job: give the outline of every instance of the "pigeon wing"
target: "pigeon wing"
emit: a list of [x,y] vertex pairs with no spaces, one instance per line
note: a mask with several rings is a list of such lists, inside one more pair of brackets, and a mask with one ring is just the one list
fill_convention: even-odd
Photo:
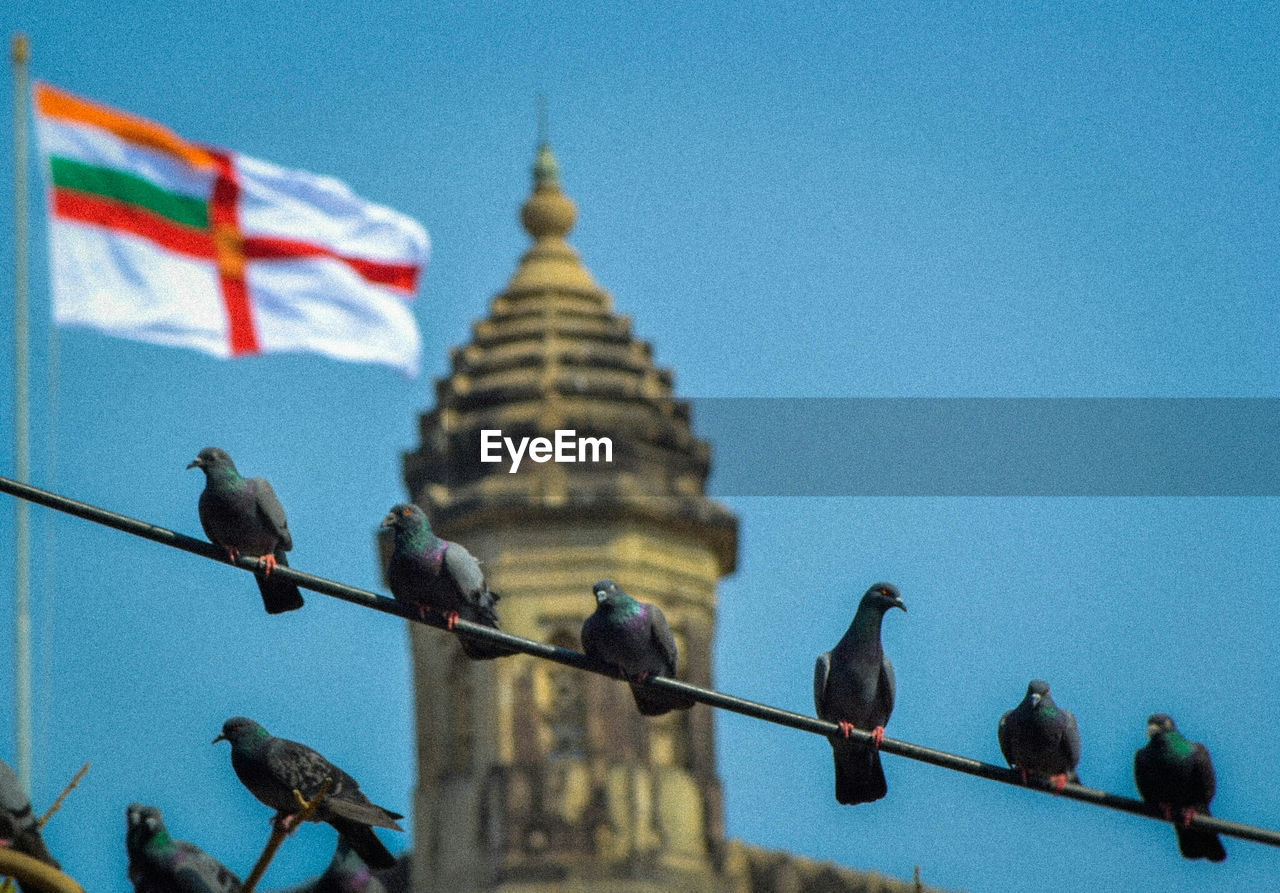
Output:
[[447,575],[458,589],[463,604],[470,606],[474,609],[474,616],[465,618],[496,628],[500,627],[494,605],[498,596],[489,590],[482,570],[478,561],[460,544],[448,542],[444,556],[444,568]]
[[243,884],[238,877],[215,859],[196,846],[184,841],[177,841],[176,846],[180,855],[174,876],[180,890],[202,893],[240,893]]
[[1070,774],[1078,764],[1081,756],[1081,741],[1074,715],[1067,711],[1061,711],[1063,718],[1063,731],[1061,742],[1062,753],[1067,762],[1067,773]]
[[291,535],[288,528],[284,509],[269,482],[263,478],[251,478],[249,482],[255,495],[259,518],[278,539],[277,548],[287,552],[292,549]]
[[677,646],[673,635],[662,611],[655,606],[650,606],[649,616],[650,622],[651,644],[662,659],[664,666],[664,671],[663,675],[674,676],[676,671],[677,655]]
[[827,683],[831,667],[831,652],[821,653],[816,660],[814,671],[814,701],[815,711],[819,718],[823,716],[825,706]]
[[446,572],[457,587],[465,602],[475,604],[480,602],[486,589],[484,576],[478,561],[459,543],[448,542],[444,557],[444,565]]
[[1207,807],[1216,792],[1216,778],[1209,752],[1203,744],[1197,742],[1193,747],[1192,757],[1194,792],[1199,801]]
[[599,660],[606,660],[601,655],[604,645],[604,633],[602,629],[602,621],[599,612],[592,612],[584,621],[580,633],[580,640],[584,653]]
[[337,794],[346,775],[315,750],[299,743],[285,739],[275,738],[269,748],[266,758],[266,765],[271,777],[282,786],[290,790],[296,790],[305,798],[309,799],[315,795],[327,777],[332,779],[331,794]]
[[891,715],[895,703],[896,693],[896,683],[894,671],[891,662],[887,656],[883,656],[877,690],[878,725],[883,725]]
[[1153,756],[1150,744],[1136,750],[1134,754],[1134,774],[1135,784],[1142,799],[1146,802],[1158,802],[1159,794],[1155,786],[1157,770],[1153,762]]
[[997,731],[998,738],[1001,751],[1007,763],[1011,766],[1015,765],[1016,761],[1014,757],[1014,743],[1013,738],[1014,734],[1011,721],[1013,711],[1007,711],[1001,717]]
[[4,762],[0,760],[0,810],[16,816],[29,815],[31,810],[28,796],[12,769]]

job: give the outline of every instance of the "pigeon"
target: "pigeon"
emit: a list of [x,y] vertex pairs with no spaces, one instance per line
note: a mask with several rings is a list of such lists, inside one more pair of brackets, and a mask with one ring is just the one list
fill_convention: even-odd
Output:
[[[891,662],[884,653],[881,642],[881,627],[885,612],[893,607],[907,611],[896,587],[887,583],[875,583],[863,596],[848,630],[833,649],[817,658],[814,671],[814,694],[815,710],[820,718],[839,724],[845,738],[831,740],[835,769],[835,797],[840,804],[850,805],[874,801],[886,796],[887,787],[878,751],[895,699],[895,678]],[[850,740],[849,735],[854,727],[872,732],[873,747]]]
[[1159,805],[1167,819],[1173,819],[1173,811],[1177,809],[1179,822],[1175,829],[1181,854],[1188,859],[1206,859],[1212,862],[1220,862],[1226,859],[1226,852],[1217,833],[1187,827],[1191,818],[1198,814],[1210,815],[1209,804],[1215,794],[1216,780],[1209,752],[1203,744],[1190,742],[1179,733],[1173,720],[1167,714],[1154,714],[1147,719],[1148,743],[1136,751],[1134,757],[1134,771],[1136,787],[1145,802]]
[[1070,712],[1057,707],[1049,693],[1049,685],[1041,680],[1032,680],[1028,685],[1024,699],[1013,709],[1003,714],[998,727],[998,738],[1001,750],[1010,767],[1019,770],[1025,784],[1028,773],[1047,776],[1056,790],[1062,790],[1067,781],[1080,783],[1075,770],[1081,756],[1081,743],[1075,718]]
[[387,893],[386,887],[352,848],[348,840],[340,836],[331,862],[321,877],[312,885],[305,888],[307,893]]
[[10,766],[0,760],[0,847],[21,852],[54,868],[60,868],[59,864],[49,853],[42,838],[37,819],[33,814],[28,795]]
[[232,562],[241,554],[258,558],[263,571],[256,577],[267,614],[277,614],[301,608],[304,603],[299,589],[293,582],[269,576],[276,566],[288,566],[285,553],[293,547],[283,507],[269,483],[263,478],[242,478],[227,452],[215,447],[208,447],[201,450],[187,468],[199,467],[206,475],[206,485],[199,498],[198,509],[201,524],[210,541],[226,550]]
[[236,875],[198,847],[190,843],[172,839],[166,829],[159,810],[155,807],[135,803],[127,807],[126,846],[129,858],[128,875],[136,893],[240,893],[243,883]]
[[214,743],[227,739],[231,745],[231,762],[236,775],[255,798],[276,810],[278,823],[288,831],[300,808],[294,796],[295,789],[308,800],[315,796],[326,778],[332,779],[329,791],[309,820],[328,823],[344,837],[364,862],[374,869],[389,868],[395,864],[394,858],[373,832],[371,825],[402,831],[396,820],[404,817],[374,804],[360,791],[356,781],[311,748],[296,742],[272,736],[258,723],[242,716],[226,720]]
[[[495,608],[499,595],[490,590],[478,562],[462,545],[436,537],[425,514],[416,504],[402,503],[394,506],[382,521],[381,527],[394,531],[394,547],[387,569],[387,579],[395,600],[416,608],[423,620],[428,609],[433,609],[444,617],[451,630],[459,618],[496,629],[501,627]],[[463,651],[471,659],[493,659],[514,653],[509,648],[463,635],[458,637]]]
[[[635,600],[629,596],[612,580],[604,579],[594,584],[593,591],[597,605],[595,611],[586,618],[581,630],[581,642],[587,655],[617,668],[630,679],[642,681],[654,676],[675,677],[678,649],[663,612],[655,605]],[[695,702],[688,695],[656,689],[632,683],[631,688],[639,712],[647,717],[661,715],[676,709],[690,709]]]

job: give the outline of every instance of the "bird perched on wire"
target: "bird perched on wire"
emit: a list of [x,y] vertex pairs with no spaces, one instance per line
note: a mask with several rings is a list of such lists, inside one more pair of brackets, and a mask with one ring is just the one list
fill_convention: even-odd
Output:
[[[629,679],[642,681],[654,676],[675,677],[677,661],[677,646],[664,614],[658,606],[632,599],[613,580],[603,579],[592,586],[597,608],[586,619],[581,629],[581,642],[587,655],[619,669]],[[631,688],[639,713],[648,716],[661,715],[676,709],[690,709],[695,702],[686,695],[652,688],[632,682]]]
[[[897,588],[889,583],[876,583],[863,595],[849,628],[833,649],[817,658],[814,673],[814,700],[816,713],[822,719],[839,724],[845,737],[831,739],[835,771],[835,795],[839,803],[849,805],[875,801],[885,796],[887,788],[878,749],[894,705],[896,689],[893,667],[882,648],[881,633],[883,617],[892,607],[907,611]],[[872,732],[872,747],[849,739],[853,728]]]
[[205,473],[206,485],[199,498],[198,511],[202,526],[210,541],[224,549],[232,562],[241,554],[258,558],[262,571],[256,578],[266,611],[271,615],[302,608],[304,602],[296,584],[278,577],[272,579],[271,572],[278,566],[288,566],[286,555],[293,545],[283,507],[270,484],[264,478],[244,478],[238,472],[230,456],[220,448],[208,447],[201,450],[187,468],[199,468]]
[[1024,698],[1015,708],[1003,714],[997,730],[1001,751],[1011,768],[1019,770],[1025,784],[1028,773],[1047,776],[1056,790],[1062,790],[1068,781],[1079,783],[1075,770],[1081,755],[1081,741],[1073,714],[1058,707],[1050,695],[1048,684],[1042,680],[1032,680],[1028,685]]
[[136,803],[127,807],[126,847],[128,854],[128,875],[136,893],[240,893],[243,883],[235,874],[194,844],[171,838],[157,808]]
[[[425,619],[427,610],[433,610],[443,616],[450,630],[459,618],[498,630],[501,624],[495,607],[500,595],[490,590],[478,561],[460,544],[441,539],[435,535],[425,514],[416,504],[403,503],[393,506],[382,522],[380,527],[394,531],[394,547],[387,569],[387,580],[396,601],[415,607],[421,618]],[[463,652],[471,659],[492,659],[514,653],[505,647],[464,635],[458,636]]]
[[1134,753],[1134,780],[1144,802],[1159,805],[1166,819],[1175,820],[1175,830],[1181,854],[1188,859],[1206,859],[1212,862],[1220,862],[1226,859],[1226,852],[1218,834],[1188,827],[1190,820],[1198,814],[1210,816],[1209,805],[1216,791],[1216,778],[1209,752],[1203,744],[1191,742],[1181,735],[1172,719],[1167,714],[1157,713],[1148,718],[1146,727],[1148,742]]
[[382,869],[394,866],[395,860],[373,831],[373,826],[402,831],[396,820],[404,817],[371,802],[362,792],[354,779],[310,747],[290,740],[275,737],[254,720],[235,716],[225,722],[214,743],[225,740],[231,743],[231,762],[236,775],[255,798],[277,811],[276,821],[289,831],[300,808],[294,794],[295,790],[308,800],[314,798],[327,778],[332,781],[328,792],[308,820],[331,824],[371,868]]
[[60,868],[59,864],[50,854],[41,835],[38,821],[34,814],[26,791],[9,765],[0,760],[0,847],[21,852],[54,868]]

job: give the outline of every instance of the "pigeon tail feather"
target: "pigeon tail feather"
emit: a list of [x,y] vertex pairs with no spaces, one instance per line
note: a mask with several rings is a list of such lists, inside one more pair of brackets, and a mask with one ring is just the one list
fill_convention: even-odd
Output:
[[1180,852],[1185,858],[1192,859],[1204,858],[1212,862],[1220,862],[1226,859],[1226,852],[1217,833],[1196,829],[1175,827]]
[[376,870],[392,868],[396,863],[395,858],[376,835],[370,826],[356,821],[349,822],[338,817],[333,817],[327,822],[349,843],[351,847],[369,868]]
[[[512,655],[518,652],[505,645],[485,640],[474,639],[463,634],[458,636],[462,650],[467,657],[474,660],[488,660]],[[497,630],[501,629],[499,619],[492,606],[480,603],[460,612],[464,619]]]
[[636,706],[641,714],[647,716],[654,716],[663,715],[677,709],[683,710],[692,708],[696,702],[688,694],[658,690],[642,685],[630,684]]
[[[256,574],[255,578],[267,613],[274,615],[302,608],[304,603],[299,587],[291,581],[279,577]],[[289,567],[284,550],[278,549],[273,553],[277,566]]]
[[854,805],[879,800],[887,794],[887,784],[882,767],[879,753],[873,749],[849,743],[834,751],[836,800],[842,805]]
[[495,659],[512,655],[518,652],[502,644],[474,639],[464,635],[458,636],[463,653],[472,660],[484,660]]

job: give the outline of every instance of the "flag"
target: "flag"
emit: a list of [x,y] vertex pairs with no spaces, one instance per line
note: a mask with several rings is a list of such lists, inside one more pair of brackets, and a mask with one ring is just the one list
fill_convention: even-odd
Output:
[[47,165],[54,319],[60,324],[91,327],[115,335],[159,344],[190,347],[222,357],[285,351],[309,351],[344,360],[390,364],[413,376],[419,371],[420,336],[409,304],[430,248],[426,232],[414,219],[357,197],[343,182],[186,141],[160,125],[39,83],[34,91],[41,154]]

